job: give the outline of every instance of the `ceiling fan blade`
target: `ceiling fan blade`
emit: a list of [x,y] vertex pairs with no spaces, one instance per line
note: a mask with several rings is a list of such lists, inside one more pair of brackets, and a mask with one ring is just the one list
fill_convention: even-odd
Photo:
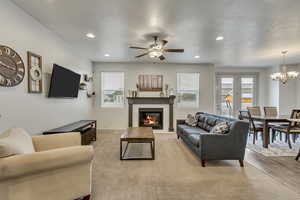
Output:
[[137,58],[144,56],[149,54],[149,52],[146,52],[146,53],[138,55],[139,56],[134,56]]
[[184,49],[163,49],[163,52],[170,52],[179,53],[183,53],[184,51]]
[[165,56],[162,55],[160,56],[159,57],[160,60],[165,60]]
[[161,40],[162,46],[164,46],[169,42],[167,40]]
[[137,49],[148,50],[148,48],[141,47],[131,46],[129,48]]

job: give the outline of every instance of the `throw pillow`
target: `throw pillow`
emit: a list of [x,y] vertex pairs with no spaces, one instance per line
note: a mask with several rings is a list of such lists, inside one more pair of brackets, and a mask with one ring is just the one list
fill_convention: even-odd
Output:
[[186,122],[185,120],[186,124],[187,124],[191,126],[196,126],[197,125],[197,121],[194,115],[190,114],[188,114],[187,117]]
[[217,134],[227,134],[229,132],[230,128],[229,124],[226,122],[222,122],[216,125],[211,129],[210,133]]
[[0,135],[0,158],[20,154],[31,153],[35,152],[31,136],[23,129],[19,128],[13,128],[6,131]]

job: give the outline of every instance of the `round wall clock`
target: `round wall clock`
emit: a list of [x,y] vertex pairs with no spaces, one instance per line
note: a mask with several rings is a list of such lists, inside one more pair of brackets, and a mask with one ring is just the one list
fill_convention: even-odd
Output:
[[8,87],[12,87],[15,86],[19,84],[23,81],[25,74],[25,67],[22,59],[19,55],[19,54],[9,47],[0,45],[0,86]]

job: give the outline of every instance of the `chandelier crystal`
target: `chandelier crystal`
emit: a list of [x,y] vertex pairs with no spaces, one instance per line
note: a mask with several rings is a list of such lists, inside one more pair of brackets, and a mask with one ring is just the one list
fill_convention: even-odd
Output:
[[282,82],[284,84],[289,80],[291,80],[297,78],[299,74],[299,72],[293,71],[287,71],[287,68],[285,62],[285,57],[287,53],[287,51],[282,51],[283,59],[282,70],[281,72],[277,72],[270,75],[271,79],[274,80],[278,80]]

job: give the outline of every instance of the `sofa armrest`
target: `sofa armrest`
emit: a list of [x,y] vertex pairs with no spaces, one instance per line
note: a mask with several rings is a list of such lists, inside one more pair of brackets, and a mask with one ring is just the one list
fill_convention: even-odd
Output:
[[75,147],[71,147],[63,148],[52,150],[27,154],[12,156],[0,159],[0,181],[2,180],[9,179],[32,174],[67,167],[72,166],[78,164],[91,162],[93,158],[93,154],[94,154],[92,146],[77,146]]
[[81,144],[81,134],[78,132],[71,132],[69,133],[64,133],[45,135],[33,136],[32,138],[34,146],[36,151],[45,151],[53,149],[68,147],[73,146],[80,146]]
[[177,125],[184,124],[185,124],[185,120],[183,119],[178,119],[177,121],[176,119]]

